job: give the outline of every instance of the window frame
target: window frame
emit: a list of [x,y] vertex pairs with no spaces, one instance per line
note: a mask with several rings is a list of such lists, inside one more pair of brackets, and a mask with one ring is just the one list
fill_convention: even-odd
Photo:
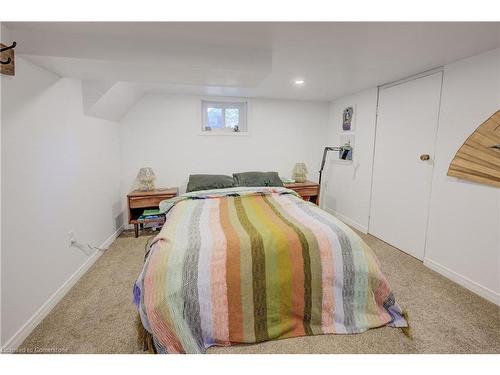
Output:
[[[201,125],[201,135],[248,135],[248,101],[240,99],[210,99],[201,99],[202,122]],[[219,128],[213,128],[210,130],[205,130],[208,123],[208,115],[207,111],[208,107],[222,108],[222,121],[223,127]],[[235,131],[231,128],[225,126],[226,117],[225,114],[225,109],[235,108],[239,109],[239,131]]]

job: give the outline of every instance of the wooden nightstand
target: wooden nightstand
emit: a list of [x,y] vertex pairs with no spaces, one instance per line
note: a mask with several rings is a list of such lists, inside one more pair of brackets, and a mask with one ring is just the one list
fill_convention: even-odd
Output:
[[319,192],[319,184],[311,181],[306,181],[300,183],[298,182],[290,184],[284,184],[284,187],[293,190],[299,194],[303,199],[311,202],[317,204]]
[[161,201],[175,197],[178,195],[178,188],[168,188],[166,189],[158,189],[151,191],[139,191],[135,190],[127,195],[129,218],[129,224],[134,224],[135,236],[137,239],[139,232],[139,224],[141,228],[144,223],[154,223],[163,222],[163,219],[159,220],[150,220],[143,222],[136,221],[142,214],[145,209],[158,209]]

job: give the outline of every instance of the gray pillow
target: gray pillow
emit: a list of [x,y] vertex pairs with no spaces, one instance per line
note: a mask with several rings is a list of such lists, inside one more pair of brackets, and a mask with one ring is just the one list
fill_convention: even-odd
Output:
[[235,183],[233,177],[225,175],[218,175],[198,174],[190,175],[187,187],[186,192],[198,191],[203,190],[218,189],[234,187]]
[[235,179],[236,186],[252,187],[271,186],[277,186],[281,187],[283,184],[277,172],[245,172],[243,173],[233,173],[234,181]]

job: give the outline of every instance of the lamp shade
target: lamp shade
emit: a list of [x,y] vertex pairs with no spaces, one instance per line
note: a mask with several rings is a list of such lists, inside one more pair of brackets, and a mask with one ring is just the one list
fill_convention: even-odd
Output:
[[308,171],[305,163],[301,162],[297,163],[296,163],[293,169],[293,179],[297,182],[305,182],[306,180]]
[[137,177],[139,184],[138,189],[142,191],[150,191],[155,189],[154,181],[156,177],[152,168],[150,167],[144,167],[139,170]]

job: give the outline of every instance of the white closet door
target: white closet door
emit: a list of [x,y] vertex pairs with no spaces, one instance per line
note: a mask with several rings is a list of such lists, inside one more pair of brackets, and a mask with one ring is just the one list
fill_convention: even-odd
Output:
[[419,259],[423,260],[426,233],[434,155],[434,149],[438,120],[442,79],[442,71],[430,75],[388,87],[380,89],[379,98],[378,118],[377,122],[369,232],[379,238]]

